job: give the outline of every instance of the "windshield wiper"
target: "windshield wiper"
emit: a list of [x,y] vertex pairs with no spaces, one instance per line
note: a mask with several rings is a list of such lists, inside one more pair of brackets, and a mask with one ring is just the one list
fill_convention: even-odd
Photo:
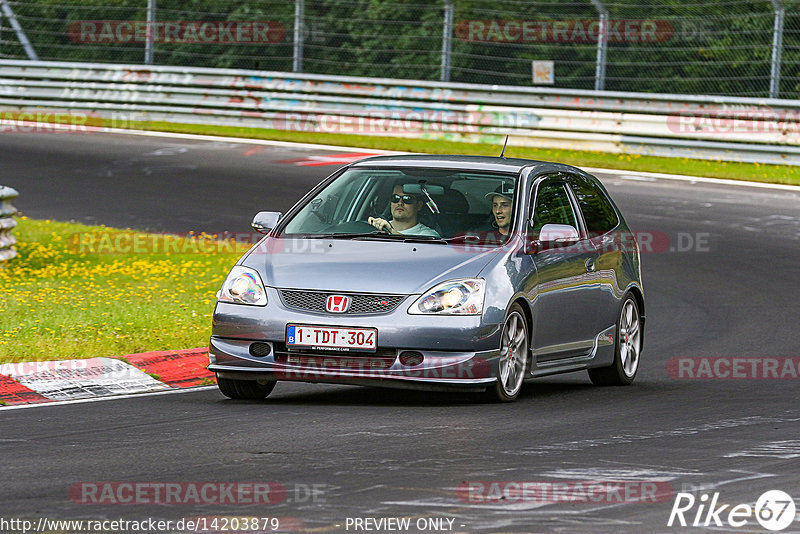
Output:
[[419,235],[393,234],[379,233],[381,234],[368,234],[363,236],[359,236],[360,239],[367,239],[390,240],[419,243],[448,244],[447,240],[439,237]]
[[359,233],[336,233],[307,235],[303,238],[314,239],[351,239],[374,240],[381,240],[396,241],[426,243],[447,244],[449,240],[433,236],[420,236],[400,234],[391,234],[376,230],[375,232]]
[[316,234],[307,234],[303,236],[303,238],[310,239],[349,239],[363,237],[369,237],[379,235],[389,235],[376,229],[374,232],[356,233],[338,233]]

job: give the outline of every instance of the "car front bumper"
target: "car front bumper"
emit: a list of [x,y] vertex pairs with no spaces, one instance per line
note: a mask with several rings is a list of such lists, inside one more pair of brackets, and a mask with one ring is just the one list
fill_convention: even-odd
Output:
[[[218,303],[214,315],[212,335],[209,348],[210,370],[225,378],[251,380],[278,380],[368,385],[417,389],[475,390],[485,388],[496,380],[499,355],[501,325],[483,323],[481,316],[457,316],[411,315],[406,310],[420,295],[410,295],[392,313],[368,315],[337,315],[298,311],[285,307],[275,289],[267,288],[269,304],[263,307]],[[315,351],[311,349],[287,351],[285,344],[286,324],[364,328],[377,328],[377,353],[368,353]],[[421,363],[407,361],[409,353],[423,358]],[[259,350],[252,350],[255,343]]]

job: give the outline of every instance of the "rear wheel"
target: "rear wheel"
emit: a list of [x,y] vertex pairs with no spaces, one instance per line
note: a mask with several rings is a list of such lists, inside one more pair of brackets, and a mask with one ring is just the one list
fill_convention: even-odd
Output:
[[226,396],[232,399],[243,400],[261,400],[267,397],[272,391],[276,385],[276,381],[260,382],[253,380],[240,380],[224,378],[217,375],[217,383],[220,391]]
[[528,337],[527,324],[521,307],[515,303],[511,307],[505,321],[501,338],[500,356],[498,364],[498,375],[496,383],[486,391],[490,399],[497,402],[513,402],[517,397],[521,389],[527,367],[528,349]]
[[588,371],[591,381],[595,384],[604,386],[627,385],[632,383],[638,370],[641,347],[641,320],[637,304],[633,296],[628,295],[623,302],[617,322],[616,329],[615,352],[614,363],[608,367],[589,369]]

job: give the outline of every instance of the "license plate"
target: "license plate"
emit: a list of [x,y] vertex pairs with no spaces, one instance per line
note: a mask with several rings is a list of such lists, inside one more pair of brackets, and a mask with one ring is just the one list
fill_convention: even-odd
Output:
[[287,325],[286,336],[286,347],[308,347],[342,351],[354,351],[375,352],[377,347],[377,329],[370,328],[323,327],[317,326],[295,325]]

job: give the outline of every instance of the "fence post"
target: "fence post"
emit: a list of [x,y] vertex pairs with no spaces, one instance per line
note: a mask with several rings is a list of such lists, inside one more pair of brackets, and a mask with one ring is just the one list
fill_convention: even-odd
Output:
[[29,60],[38,61],[38,56],[19,22],[16,17],[10,6],[6,0],[0,0],[0,9],[9,21],[10,26],[15,32],[19,41],[25,50]]
[[303,52],[304,9],[304,0],[295,0],[294,34],[293,59],[293,72],[299,73],[302,72]]
[[601,0],[591,0],[599,15],[598,37],[596,66],[595,81],[595,85],[594,89],[598,91],[604,90],[606,67],[606,59],[608,32],[608,11]]
[[12,188],[4,186],[0,186],[0,264],[15,257],[18,254],[13,246],[17,241],[11,233],[11,231],[17,224],[16,220],[12,217],[18,212],[10,202],[18,196],[18,192]]
[[440,81],[450,81],[452,43],[453,17],[454,8],[452,0],[444,0],[444,18],[442,44],[441,67]]
[[147,27],[145,41],[145,65],[152,65],[154,57],[155,29],[154,25],[156,20],[156,0],[148,0],[147,7]]
[[769,98],[778,98],[780,89],[780,77],[781,65],[782,45],[784,26],[784,17],[785,11],[779,0],[771,0],[775,13],[773,35]]

